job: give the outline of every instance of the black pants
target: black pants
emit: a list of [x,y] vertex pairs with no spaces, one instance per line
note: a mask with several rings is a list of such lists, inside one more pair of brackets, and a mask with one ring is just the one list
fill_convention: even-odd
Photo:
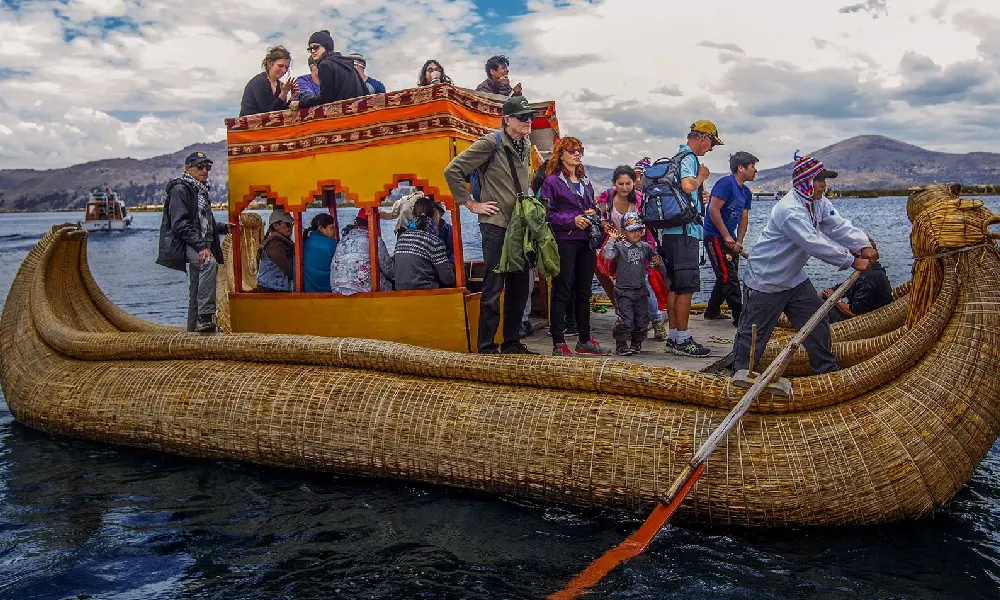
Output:
[[596,266],[596,251],[591,249],[587,240],[574,240],[572,241],[557,241],[560,258],[560,273],[553,280],[553,294],[551,306],[551,324],[550,331],[554,344],[565,343],[565,329],[567,306],[573,303],[576,316],[579,340],[584,343],[589,342],[591,337],[590,324],[590,301],[592,293],[592,283]]
[[711,292],[706,311],[707,314],[719,314],[723,300],[727,302],[733,316],[734,323],[738,324],[742,307],[742,292],[738,273],[740,256],[727,247],[719,237],[705,237],[704,242],[707,253],[715,275],[715,283]]
[[506,229],[495,225],[487,224],[480,224],[485,270],[480,307],[479,327],[477,344],[480,352],[495,351],[496,345],[494,340],[500,320],[500,294],[505,292],[503,338],[505,343],[520,341],[519,330],[528,295],[529,270],[512,273],[495,273],[494,268],[499,264],[502,252]]
[[646,339],[649,320],[649,290],[644,286],[640,289],[626,290],[615,287],[615,307],[617,319],[613,329],[613,338],[618,342],[626,342],[641,343]]

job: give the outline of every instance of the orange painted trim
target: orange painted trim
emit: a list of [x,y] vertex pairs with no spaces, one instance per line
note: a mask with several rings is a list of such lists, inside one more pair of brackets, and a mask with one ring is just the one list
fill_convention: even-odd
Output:
[[366,128],[382,123],[418,119],[427,119],[442,116],[451,116],[467,122],[487,127],[498,128],[500,117],[468,109],[449,99],[439,99],[414,106],[388,107],[359,114],[344,115],[256,130],[231,130],[227,132],[227,141],[230,145],[249,144],[279,143],[317,134],[331,134],[347,132],[353,129]]
[[449,130],[443,129],[434,134],[416,135],[407,135],[381,140],[370,140],[330,147],[312,148],[297,151],[279,152],[272,152],[265,154],[241,155],[228,157],[230,166],[236,164],[247,164],[260,161],[266,161],[297,158],[322,154],[354,151],[366,148],[401,144],[416,141],[458,137],[470,141],[476,141],[480,136],[470,135],[455,129]]
[[381,204],[398,185],[402,181],[409,181],[412,187],[418,187],[427,196],[434,200],[442,202],[450,210],[454,210],[454,200],[452,196],[441,193],[439,188],[430,184],[429,180],[420,178],[414,173],[403,173],[401,174],[393,174],[391,183],[384,185],[382,191],[376,193],[374,200],[374,204]]
[[[321,198],[324,194],[325,188],[333,188],[335,192],[343,194],[346,199],[357,204],[359,197],[357,193],[350,192],[349,188],[338,179],[317,180],[317,188],[309,192],[310,196],[314,198],[319,196]],[[334,199],[334,205],[337,203]]]
[[230,219],[234,213],[238,216],[249,206],[249,204],[257,198],[258,194],[263,193],[268,199],[272,200],[275,206],[283,206],[289,213],[294,212],[288,206],[288,202],[287,197],[280,197],[272,190],[270,185],[251,185],[248,192],[239,202],[234,205],[230,200],[229,211]]

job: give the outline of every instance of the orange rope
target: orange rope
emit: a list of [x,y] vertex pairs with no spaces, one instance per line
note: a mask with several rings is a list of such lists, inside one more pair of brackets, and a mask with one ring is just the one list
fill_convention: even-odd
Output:
[[659,503],[638,530],[616,547],[607,552],[593,562],[561,590],[549,596],[549,600],[570,600],[585,593],[618,565],[640,554],[649,544],[655,536],[676,511],[705,469],[702,463],[692,473],[669,504]]

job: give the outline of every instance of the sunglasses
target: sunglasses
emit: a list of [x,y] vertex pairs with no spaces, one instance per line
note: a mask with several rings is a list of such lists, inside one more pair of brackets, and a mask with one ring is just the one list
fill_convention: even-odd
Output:
[[529,122],[533,120],[533,114],[521,114],[519,115],[512,115],[512,118],[514,118],[521,122],[525,123]]
[[312,44],[307,47],[307,51],[311,53],[319,50],[324,46],[317,44]]
[[194,168],[200,170],[206,171],[211,171],[212,167],[213,166],[205,164],[201,164],[199,165],[195,165]]
[[434,66],[426,68],[426,72],[430,73],[433,72],[442,72],[442,69],[438,67],[432,67]]
[[584,147],[580,146],[582,147],[579,147],[567,149],[564,151],[570,154],[578,154],[581,156],[585,155],[584,154]]

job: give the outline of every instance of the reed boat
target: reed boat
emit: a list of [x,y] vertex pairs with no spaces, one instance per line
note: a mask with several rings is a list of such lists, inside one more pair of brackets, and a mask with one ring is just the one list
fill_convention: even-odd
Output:
[[[262,333],[192,334],[138,319],[111,303],[92,278],[87,261],[87,233],[75,225],[56,226],[30,251],[12,284],[0,323],[0,377],[10,411],[23,424],[48,433],[178,454],[409,480],[529,498],[548,503],[644,512],[657,502],[703,441],[742,395],[724,376],[648,366],[623,360],[468,354],[371,339]],[[867,524],[921,517],[945,505],[965,483],[997,438],[1000,422],[1000,253],[987,225],[1000,221],[977,200],[961,200],[945,185],[916,192],[908,201],[916,268],[906,294],[880,310],[832,326],[843,369],[830,375],[790,377],[792,394],[786,398],[763,394],[707,463],[706,471],[683,505],[682,514],[693,521],[758,526]]]

